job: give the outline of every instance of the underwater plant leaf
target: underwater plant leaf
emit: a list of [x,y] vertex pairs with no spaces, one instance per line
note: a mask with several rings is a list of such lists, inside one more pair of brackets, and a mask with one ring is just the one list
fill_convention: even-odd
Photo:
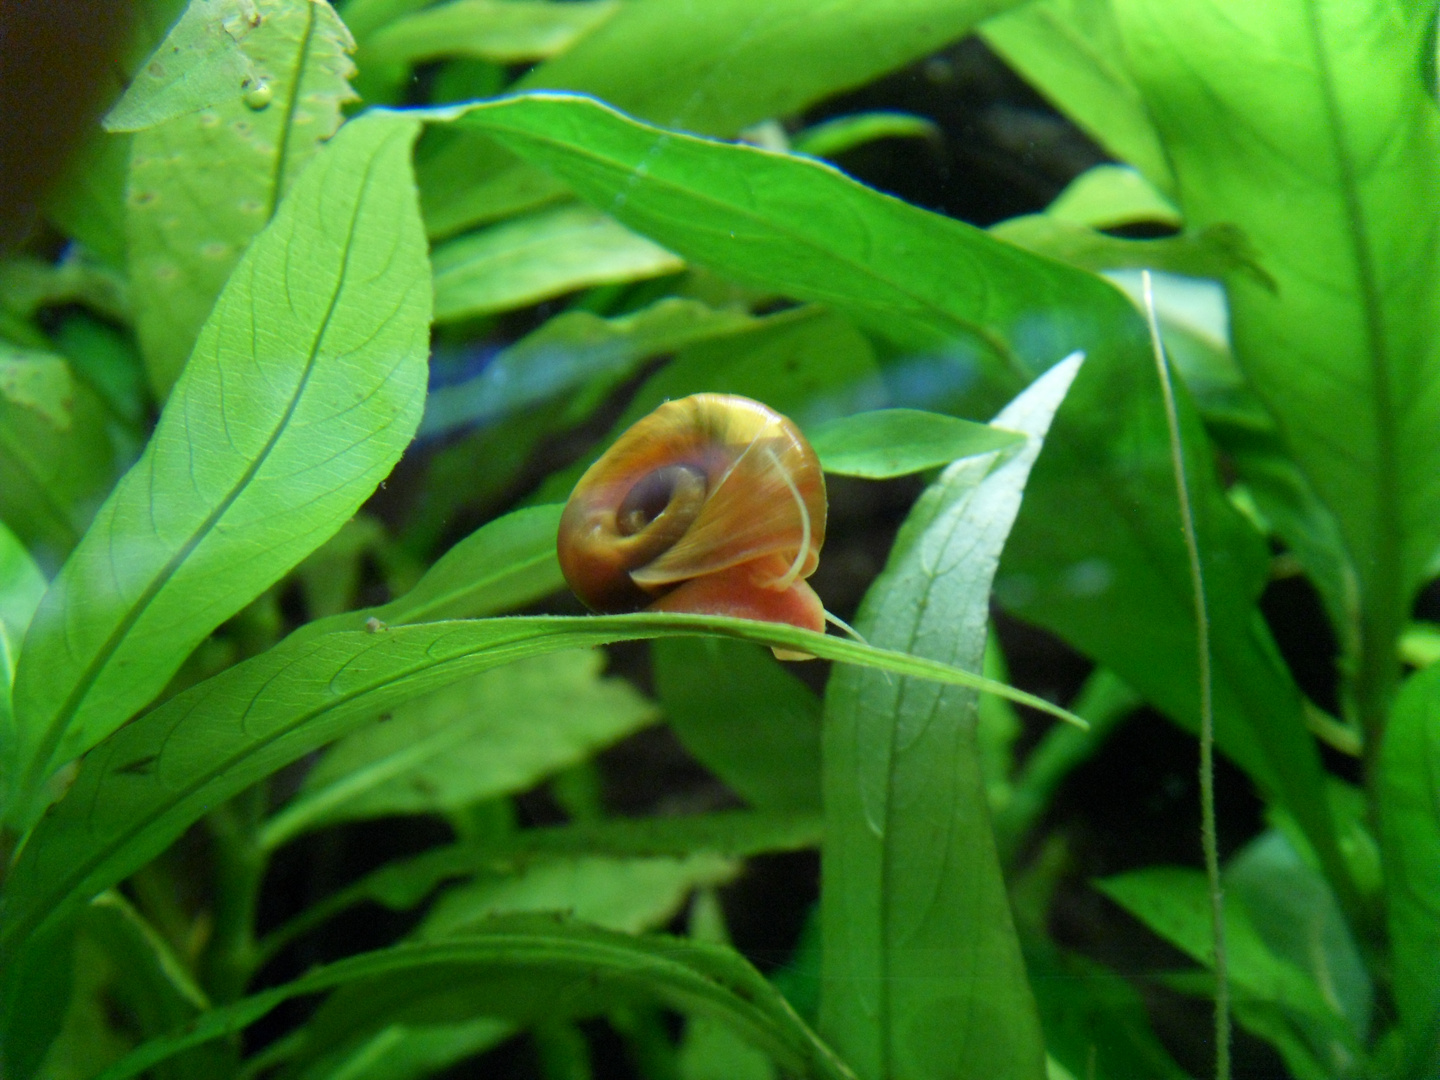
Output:
[[1288,452],[1335,518],[1359,583],[1361,657],[1355,663],[1356,694],[1371,736],[1378,738],[1398,670],[1392,647],[1440,541],[1440,336],[1433,332],[1440,307],[1440,279],[1432,272],[1440,253],[1440,114],[1420,72],[1434,51],[1433,21],[1420,5],[1397,5],[1378,0],[1297,0],[1257,6],[1226,0],[1201,6],[1181,21],[1168,5],[1143,0],[1117,0],[1114,6],[1128,58],[1174,166],[1183,214],[1192,229],[1223,222],[1241,227],[1278,287],[1273,291],[1238,273],[1226,277],[1234,354],[1255,392],[1274,417]]
[[682,856],[630,857],[585,854],[524,864],[503,875],[487,875],[446,888],[432,903],[414,933],[417,938],[434,940],[467,933],[494,916],[527,912],[564,914],[588,924],[635,935],[671,921],[695,887],[721,885],[733,879],[740,868],[736,862],[708,852]]
[[[649,128],[588,99],[538,93],[426,114],[483,131],[562,176],[579,194],[690,260],[744,282],[830,305],[883,337],[898,354],[887,366],[894,386],[918,385],[931,408],[930,387],[939,386],[941,404],[955,401],[955,388],[985,389],[984,400],[1015,392],[1058,356],[1081,348],[1088,358],[1038,464],[996,580],[996,596],[1013,614],[1046,627],[1110,668],[1151,702],[1192,731],[1199,723],[1193,602],[1159,388],[1143,319],[1118,289],[1094,275],[1024,252],[971,227],[883,196],[814,161]],[[1268,793],[1291,808],[1337,888],[1346,889],[1347,872],[1335,840],[1318,751],[1306,727],[1301,698],[1255,606],[1269,571],[1263,540],[1229,503],[1209,456],[1207,438],[1182,387],[1179,408],[1213,630],[1217,743]]]
[[117,476],[116,451],[106,430],[107,417],[102,401],[86,383],[75,378],[68,362],[53,352],[0,346],[0,520],[11,528],[47,573],[55,572],[79,540]]
[[600,379],[606,386],[630,376],[643,360],[711,338],[739,332],[755,324],[756,318],[740,308],[713,308],[699,301],[670,296],[638,311],[607,319],[582,310],[564,312],[497,354],[475,378],[434,389],[428,395],[421,436],[439,434],[463,426],[492,424],[510,414],[575,391]]
[[17,677],[14,703],[23,741],[22,817],[34,812],[40,787],[56,768],[95,744],[156,695],[198,642],[338,530],[391,469],[418,425],[424,395],[430,306],[428,266],[408,160],[417,124],[379,114],[347,126],[303,178],[270,228],[252,245],[205,327],[197,351],[143,456],[120,483],[49,590],[28,632]]
[[1146,267],[1164,273],[1201,277],[1220,278],[1232,271],[1246,272],[1274,287],[1249,244],[1235,226],[1219,224],[1173,236],[1137,241],[1111,236],[1083,225],[1042,213],[1008,219],[990,227],[991,235],[1036,253],[1093,271]]
[[[1308,971],[1272,951],[1255,925],[1247,906],[1237,900],[1225,905],[1225,931],[1228,972],[1236,997],[1283,1007],[1292,1019],[1309,1021],[1355,1053],[1359,1047],[1343,1017]],[[1208,886],[1202,871],[1176,867],[1152,867],[1096,881],[1096,888],[1203,966],[1210,967],[1212,947],[1211,914]]]
[[321,1051],[385,1023],[436,1023],[481,1015],[504,1016],[520,1021],[591,1015],[624,1003],[655,1002],[688,1014],[712,1016],[725,1022],[795,1075],[830,1080],[853,1080],[853,1075],[798,1018],[778,992],[734,950],[677,938],[631,936],[540,916],[498,917],[462,937],[404,945],[354,956],[310,972],[295,981],[209,1012],[186,1030],[145,1044],[102,1075],[102,1080],[126,1080],[179,1052],[248,1026],[290,998],[339,988],[332,1002],[349,1006],[327,1009],[325,1025],[311,1024],[306,1031],[306,1047]]
[[470,57],[500,64],[532,63],[562,53],[621,9],[617,0],[590,0],[584,3],[536,3],[525,0],[453,0],[396,19],[365,39],[364,62],[404,66],[445,57]]
[[517,85],[517,90],[558,89],[592,94],[623,110],[667,127],[728,137],[759,121],[788,116],[823,98],[864,83],[959,39],[981,20],[1011,5],[1015,0],[894,0],[880,5],[860,0],[716,0],[700,5],[678,5],[659,0],[633,2],[566,53],[531,70]]
[[1103,147],[1138,170],[1162,193],[1172,193],[1175,185],[1164,146],[1135,77],[1125,61],[1125,52],[1110,0],[1031,0],[984,22],[978,30],[983,40],[1014,70]]
[[167,846],[204,813],[261,778],[363,725],[380,713],[422,693],[525,657],[621,641],[694,634],[738,637],[834,660],[877,665],[890,671],[998,693],[1065,719],[1070,715],[1050,702],[945,664],[780,625],[716,617],[643,613],[600,617],[522,617],[430,623],[302,637],[298,635],[191,688],[124,727],[82,761],[69,792],[37,826],[7,881],[7,905],[0,913],[0,953],[16,948],[40,926],[61,921],[72,907],[124,878]]
[[508,665],[401,704],[331,747],[306,776],[296,797],[268,821],[259,834],[261,846],[272,850],[305,830],[337,822],[401,814],[454,812],[481,800],[527,790],[549,774],[576,764],[598,750],[658,719],[658,709],[623,680],[600,676],[605,657],[591,650],[548,655]]
[[1416,1076],[1440,1067],[1440,974],[1432,960],[1440,951],[1440,667],[1432,667],[1408,679],[1393,710],[1380,752],[1379,803],[1387,915],[1391,947],[1393,988],[1408,1061]]
[[438,246],[433,253],[436,321],[443,323],[521,307],[594,285],[641,280],[683,270],[683,260],[617,223],[613,218],[583,205],[566,205],[507,221]]
[[[827,690],[824,750],[826,834],[822,864],[823,955],[821,1029],[861,1074],[907,1080],[933,1076],[1038,1078],[1045,1075],[1045,1045],[1019,947],[990,823],[986,786],[976,742],[977,694],[866,672],[836,669]],[[1028,436],[1023,448],[955,462],[925,490],[902,526],[885,569],[870,587],[855,622],[866,639],[974,670],[981,668],[988,632],[991,582],[1043,440],[1082,363],[1078,354],[1058,363],[996,417],[996,424]]]
[[911,409],[891,409],[863,412],[829,421],[806,433],[826,473],[875,479],[888,479],[946,465],[961,458],[975,456],[1023,444],[1024,436],[943,414]]
[[418,145],[415,165],[427,233],[434,239],[444,239],[468,230],[573,197],[566,186],[554,177],[483,137],[454,132],[454,137],[439,138],[432,132]]
[[1176,207],[1133,167],[1106,163],[1093,167],[1076,178],[1050,203],[1044,212],[1050,217],[1096,229],[1110,229],[1138,223],[1151,223],[1179,229],[1184,223]]
[[822,705],[816,694],[765,651],[745,643],[714,639],[673,639],[656,641],[651,646],[654,685],[670,729],[693,756],[750,805],[760,810],[783,811],[820,810],[820,730]]
[[874,111],[837,117],[814,125],[797,133],[790,142],[795,152],[823,158],[833,157],[867,143],[882,139],[897,138],[917,138],[935,140],[941,138],[941,130],[932,120],[909,113],[890,111]]
[[242,46],[244,41],[264,20],[254,0],[206,0],[188,4],[178,20],[105,118],[102,125],[109,132],[136,132],[214,105],[222,105],[242,96],[258,80],[254,65]]
[[[129,274],[139,336],[153,390],[162,401],[178,377],[217,298],[251,240],[271,220],[282,198],[320,147],[341,126],[341,106],[354,98],[347,83],[353,67],[347,54],[354,42],[326,0],[254,0],[254,25],[233,48],[241,50],[253,69],[251,90],[136,133],[132,140],[125,221]],[[213,0],[192,0],[191,7],[206,12]]]

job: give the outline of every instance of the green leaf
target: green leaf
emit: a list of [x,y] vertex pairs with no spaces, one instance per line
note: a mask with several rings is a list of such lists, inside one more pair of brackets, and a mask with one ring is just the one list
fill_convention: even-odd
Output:
[[993,235],[1030,251],[1093,271],[1138,267],[1195,277],[1220,278],[1233,271],[1245,271],[1273,289],[1274,285],[1240,230],[1224,223],[1171,237],[1146,240],[1131,240],[1114,237],[1046,213],[1027,215],[1002,221],[989,229]]
[[[959,339],[973,345],[981,363],[1019,364],[1006,332],[1034,309],[997,282],[1034,282],[1033,291],[1060,292],[1074,272],[1048,264],[961,223],[924,212],[859,185],[825,163],[744,145],[729,145],[663,131],[629,119],[593,100],[558,94],[534,94],[427,113],[429,117],[483,133],[550,170],[587,199],[691,262],[720,270],[743,283],[782,287],[790,296],[840,306],[859,323],[907,345],[928,349]],[[1066,307],[1025,342],[1025,359],[1063,355],[1096,316],[1083,319]]]
[[[862,1076],[901,1079],[937,1076],[1042,1078],[1046,1052],[999,865],[975,739],[976,695],[840,668],[827,690],[824,752],[826,828],[822,876],[824,959],[821,1028]],[[1080,366],[1080,356],[1060,362],[996,417],[996,424],[1029,436],[1017,452],[955,462],[921,496],[899,533],[885,570],[867,592],[856,626],[868,639],[975,671],[982,663],[987,632],[991,579],[1046,433]]]
[[44,351],[13,346],[0,342],[0,395],[9,404],[30,410],[61,431],[69,429],[73,407],[74,383],[69,366],[63,357]]
[[1091,168],[1071,182],[1046,209],[1046,216],[1096,229],[1110,229],[1138,223],[1154,223],[1178,228],[1184,223],[1174,205],[1133,167],[1104,163]]
[[13,532],[0,523],[0,685],[7,687],[13,679],[15,661],[25,632],[46,588],[46,581],[28,552]]
[[422,1025],[387,1024],[319,1057],[293,1076],[297,1080],[419,1080],[441,1073],[456,1063],[489,1050],[514,1034],[514,1026],[506,1021],[483,1017],[452,1024]]
[[[1440,206],[1431,194],[1440,184],[1440,116],[1419,72],[1433,45],[1431,16],[1420,6],[1338,0],[1295,0],[1274,4],[1214,3],[1178,21],[1169,5],[1142,0],[1119,0],[1115,6],[1129,60],[1174,167],[1182,212],[1192,229],[1226,221],[1242,228],[1279,287],[1273,292],[1238,274],[1227,278],[1232,334],[1238,361],[1283,433],[1290,454],[1335,517],[1359,579],[1364,641],[1356,692],[1371,735],[1378,737],[1398,672],[1393,648],[1413,594],[1440,545],[1440,450],[1432,434],[1440,422],[1440,338],[1431,331],[1440,297],[1440,278],[1421,270],[1440,260]],[[1257,70],[1275,71],[1275,78],[1253,79]]]
[[523,213],[572,196],[564,184],[547,173],[519,159],[490,140],[460,132],[429,131],[416,150],[416,169],[427,233],[438,240],[468,229]]
[[1125,51],[1110,0],[1033,0],[983,23],[979,35],[1001,58],[1089,135],[1118,158],[1137,168],[1161,193],[1172,193],[1175,187],[1166,152],[1135,77],[1125,61]]
[[1440,667],[1432,667],[1408,680],[1395,706],[1380,750],[1379,803],[1393,987],[1412,1075],[1425,1075],[1440,1067],[1440,971],[1432,960],[1440,951],[1440,718]]
[[83,247],[73,246],[55,263],[21,257],[0,262],[0,304],[22,318],[31,319],[43,308],[80,303],[118,323],[128,323],[130,316],[127,283],[122,275]]
[[1155,1080],[1192,1080],[1175,1062],[1152,1030],[1144,999],[1129,981],[1080,954],[1063,951],[1048,943],[1027,943],[1026,961],[1042,1018],[1049,1053],[1069,1070],[1071,1076],[1094,1080],[1132,1080],[1141,1076]]
[[[1225,905],[1225,935],[1229,978],[1237,999],[1282,1007],[1292,1022],[1300,1019],[1325,1034],[1339,1052],[1357,1055],[1359,1047],[1338,1009],[1305,970],[1270,949],[1244,903],[1232,901]],[[1208,884],[1202,871],[1173,867],[1153,867],[1097,881],[1096,888],[1206,968],[1211,965],[1212,945]]]
[[452,812],[485,799],[527,790],[549,774],[582,761],[592,753],[657,719],[657,709],[623,680],[601,677],[604,655],[591,651],[552,654],[508,665],[406,703],[383,715],[379,722],[339,741],[308,773],[297,797],[266,824],[260,835],[261,846],[272,850],[308,829],[336,822],[401,814]]
[[[691,261],[765,288],[827,303],[888,338],[901,354],[889,365],[894,387],[969,387],[984,378],[988,399],[998,385],[1016,388],[1059,355],[1081,348],[1089,358],[1034,476],[997,580],[997,595],[1014,614],[1049,628],[1118,673],[1149,700],[1192,730],[1199,725],[1192,599],[1159,392],[1143,321],[1119,291],[1092,275],[1025,253],[982,232],[880,195],[813,161],[665,132],[625,119],[593,101],[537,94],[428,115],[482,130],[558,173],[581,194]],[[1324,797],[1320,759],[1305,725],[1301,699],[1254,606],[1269,569],[1263,542],[1229,503],[1207,456],[1205,434],[1183,394],[1180,407],[1214,634],[1217,738],[1222,749],[1295,813],[1333,880],[1345,889],[1345,871]]]
[[0,522],[0,774],[14,776],[18,751],[18,732],[15,725],[12,704],[12,688],[18,656],[24,634],[46,588],[46,581],[33,560],[13,532]]
[[99,398],[86,384],[74,379],[68,367],[59,356],[47,353],[43,359],[30,353],[23,378],[14,378],[15,399],[0,385],[0,518],[26,545],[45,571],[54,572],[72,550],[116,478],[116,452],[106,429],[107,414]]
[[594,285],[638,280],[677,272],[685,267],[682,260],[588,206],[563,206],[497,225],[438,247],[434,254],[436,320],[443,323],[524,306]]
[[126,265],[125,196],[132,140],[131,136],[95,130],[89,133],[70,159],[61,175],[45,196],[44,215],[62,234],[77,240],[109,266],[119,269]]
[[669,725],[686,749],[697,759],[751,805],[762,810],[818,810],[820,806],[820,729],[822,706],[816,694],[765,651],[743,643],[714,639],[676,639],[657,641],[651,646],[654,684]]
[[500,64],[526,63],[546,59],[562,52],[617,13],[621,5],[615,0],[593,0],[583,3],[537,3],[532,0],[453,0],[395,20],[365,41],[365,61],[404,66],[444,57],[472,57]]
[[482,928],[485,921],[493,916],[525,912],[565,914],[592,925],[634,934],[668,923],[679,911],[694,887],[723,884],[734,878],[739,868],[734,861],[707,853],[671,858],[617,858],[605,856],[586,856],[540,861],[500,877],[484,877],[446,889],[433,903],[415,933],[421,939],[448,938]]
[[703,853],[727,860],[774,852],[802,850],[819,846],[824,823],[816,813],[724,811],[668,818],[611,819],[587,825],[572,825],[522,830],[491,844],[464,843],[436,849],[381,867],[345,890],[348,904],[366,898],[400,911],[416,906],[444,880],[481,874],[499,874],[519,863],[561,856],[591,855],[633,859],[674,858]]
[[892,138],[919,138],[934,141],[941,137],[940,128],[929,119],[904,112],[876,111],[838,117],[812,126],[796,134],[790,142],[794,151],[817,157],[834,157],[856,147],[876,140]]
[[807,433],[826,473],[877,479],[885,479],[914,473],[1024,443],[1024,436],[942,414],[910,409],[892,409],[865,412],[832,420]]
[[722,811],[681,817],[617,818],[586,824],[526,829],[430,849],[416,856],[392,861],[314,904],[260,942],[261,956],[273,956],[295,939],[343,911],[368,900],[395,910],[410,910],[422,902],[443,882],[484,876],[499,877],[534,863],[586,856],[606,856],[616,859],[680,859],[697,854],[732,860],[768,853],[797,851],[818,847],[824,827],[819,813],[784,813],[741,811]]
[[[251,91],[137,133],[133,138],[126,216],[129,270],[138,330],[153,389],[162,400],[179,375],[220,292],[250,242],[274,215],[281,199],[323,143],[341,125],[341,106],[352,98],[347,79],[353,67],[345,53],[354,47],[348,32],[325,0],[254,0],[258,21],[237,46],[254,68]],[[212,0],[191,0],[205,19]]]
[[728,137],[761,120],[788,116],[825,97],[862,84],[959,39],[979,21],[1010,5],[1004,0],[891,0],[883,5],[854,0],[716,0],[700,5],[677,5],[661,0],[627,3],[616,16],[564,54],[534,69],[517,85],[523,89],[564,89],[592,94],[625,111],[670,127]]
[[443,882],[482,875],[500,875],[531,862],[558,857],[588,855],[621,858],[676,858],[705,853],[730,860],[766,853],[795,851],[818,847],[824,827],[819,813],[720,812],[671,818],[608,819],[596,823],[521,830],[486,842],[461,842],[390,862],[319,902],[267,938],[261,946],[267,956],[323,920],[368,899],[397,911],[416,907]]
[[75,904],[118,882],[158,853],[213,806],[405,700],[524,657],[629,640],[698,633],[737,637],[844,662],[874,664],[890,671],[1003,694],[1056,716],[1070,716],[1056,705],[949,665],[784,626],[714,617],[645,613],[606,617],[536,617],[446,622],[292,637],[266,653],[221,672],[130,723],[82,761],[70,791],[37,826],[7,881],[8,904],[0,914],[0,953],[16,947],[43,924],[55,924]]
[[136,132],[212,106],[228,104],[257,86],[259,76],[243,47],[246,38],[263,22],[255,0],[207,0],[191,3],[102,123],[110,132]]
[[389,471],[416,429],[423,400],[429,314],[428,269],[408,163],[414,123],[378,115],[347,126],[305,176],[273,224],[251,247],[221,299],[143,457],[120,483],[43,601],[28,634],[14,693],[27,770],[15,809],[24,818],[35,811],[40,787],[57,767],[95,744],[156,695],[196,644],[339,528]]
[[[1270,830],[1258,836],[1227,861],[1223,881],[1226,898],[1243,904],[1258,934],[1273,954],[1306,972],[1323,991],[1329,1005],[1348,1025],[1354,1044],[1365,1045],[1369,1038],[1374,995],[1370,976],[1334,894],[1322,876],[1304,860],[1281,831]],[[1330,1041],[1319,1032],[1310,1032],[1317,1054],[1327,1059]],[[1348,1064],[1343,1055],[1329,1059],[1329,1064],[1338,1074]]]
[[[211,1006],[179,960],[151,925],[120,895],[112,891],[100,895],[86,907],[79,922],[74,959],[74,984],[59,1032],[45,1057],[40,1075],[47,1080],[88,1080],[147,1038],[162,1035],[188,1022]],[[177,1080],[220,1075],[227,1056],[223,1047],[211,1044],[158,1067],[155,1080]]]
[[639,938],[528,915],[495,919],[484,931],[445,941],[406,945],[352,957],[313,971],[295,981],[210,1012],[185,1031],[145,1045],[103,1075],[101,1080],[125,1080],[180,1051],[249,1025],[288,999],[342,987],[334,1002],[349,1001],[352,1007],[326,1009],[327,1024],[307,1027],[307,1046],[321,1051],[379,1023],[427,1023],[488,1014],[524,1021],[593,1014],[625,1002],[657,1002],[690,1014],[712,1016],[725,1021],[787,1069],[802,1076],[839,1080],[853,1076],[800,1021],[775,989],[732,950],[671,938]]
[[631,376],[642,361],[705,340],[737,333],[754,325],[756,319],[740,308],[713,308],[696,300],[668,297],[638,311],[608,320],[583,310],[563,312],[500,353],[474,379],[433,390],[428,397],[421,435],[436,435],[461,426],[491,424],[512,413],[575,391],[599,379],[607,386]]
[[[772,1062],[739,1037],[725,1025],[706,1018],[695,1018],[687,1022],[676,1060],[681,1080],[775,1080],[775,1069]],[[731,945],[720,900],[715,889],[707,888],[697,892],[688,914],[688,932],[691,939],[720,945]]]

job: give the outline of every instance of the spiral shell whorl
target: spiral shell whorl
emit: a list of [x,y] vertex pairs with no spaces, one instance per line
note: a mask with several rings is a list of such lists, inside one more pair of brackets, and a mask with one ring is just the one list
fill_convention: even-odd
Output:
[[[755,589],[779,594],[797,588],[814,597],[802,580],[814,571],[824,538],[826,506],[823,475],[814,452],[791,421],[758,402],[732,395],[701,394],[666,403],[630,428],[581,478],[561,518],[558,551],[562,569],[573,590],[593,611],[610,612],[637,610],[657,603],[669,610],[685,610],[686,596],[703,597],[704,610],[716,614],[746,613],[753,607],[774,608],[774,596],[734,596]],[[712,579],[702,586],[686,585],[700,578]],[[725,612],[714,609],[723,595]]]

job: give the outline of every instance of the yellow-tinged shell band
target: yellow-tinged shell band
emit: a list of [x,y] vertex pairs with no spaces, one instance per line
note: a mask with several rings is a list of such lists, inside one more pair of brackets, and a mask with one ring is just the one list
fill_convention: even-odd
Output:
[[561,568],[575,593],[594,610],[608,612],[641,609],[686,581],[746,566],[740,577],[759,588],[782,591],[814,572],[824,538],[826,507],[823,473],[814,452],[792,421],[757,401],[733,395],[700,394],[666,403],[628,429],[579,481],[562,516],[558,545]]

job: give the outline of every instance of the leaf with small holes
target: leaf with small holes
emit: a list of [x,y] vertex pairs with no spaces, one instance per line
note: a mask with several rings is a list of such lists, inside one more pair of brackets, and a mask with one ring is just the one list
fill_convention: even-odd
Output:
[[153,389],[162,399],[174,383],[218,294],[250,241],[274,215],[280,200],[324,141],[339,129],[342,105],[355,98],[347,82],[354,68],[347,54],[354,47],[347,30],[325,0],[255,0],[254,24],[239,42],[223,37],[249,61],[254,80],[249,90],[204,109],[166,121],[133,136],[127,197],[126,238],[137,327]]
[[349,124],[307,171],[275,220],[247,252],[217,306],[142,458],[121,481],[46,596],[26,638],[16,682],[15,705],[25,765],[17,821],[34,815],[39,788],[54,769],[96,744],[155,696],[196,644],[335,532],[387,474],[418,426],[425,388],[430,310],[429,271],[409,158],[416,122],[377,114]]

